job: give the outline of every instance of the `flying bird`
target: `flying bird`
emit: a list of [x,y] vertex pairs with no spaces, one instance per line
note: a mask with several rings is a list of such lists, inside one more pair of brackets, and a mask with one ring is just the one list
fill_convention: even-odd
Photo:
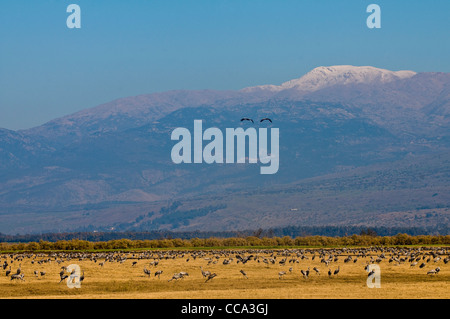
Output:
[[254,122],[252,119],[248,118],[243,118],[239,121],[243,122],[244,121],[251,121],[253,124]]
[[272,123],[272,120],[269,118],[264,118],[259,121],[261,122],[266,121],[270,121],[268,122]]

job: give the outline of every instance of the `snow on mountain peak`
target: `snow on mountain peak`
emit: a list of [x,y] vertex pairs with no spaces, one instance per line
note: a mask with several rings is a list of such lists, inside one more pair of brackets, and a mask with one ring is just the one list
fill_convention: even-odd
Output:
[[408,78],[414,76],[417,72],[409,71],[393,71],[367,66],[337,65],[339,66],[319,67],[312,70],[300,78],[291,80],[284,83],[279,86],[273,85],[266,85],[247,88],[241,90],[249,92],[257,90],[261,90],[280,91],[294,88],[303,91],[315,91],[325,87],[336,85],[341,85],[365,83],[387,83],[396,80]]

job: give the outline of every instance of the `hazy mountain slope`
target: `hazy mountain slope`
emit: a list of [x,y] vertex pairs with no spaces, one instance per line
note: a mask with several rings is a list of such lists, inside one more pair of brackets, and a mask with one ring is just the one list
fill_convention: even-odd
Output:
[[[258,221],[262,225],[298,223],[309,224],[378,222],[367,217],[377,215],[376,207],[382,207],[379,213],[386,217],[377,223],[396,222],[389,214],[393,212],[422,206],[443,210],[450,201],[444,194],[446,186],[441,183],[445,176],[435,174],[437,167],[442,171],[444,160],[436,159],[437,154],[444,154],[450,150],[449,112],[450,108],[450,74],[383,70],[370,67],[335,66],[317,68],[300,78],[281,84],[248,88],[238,91],[175,91],[124,98],[57,119],[38,127],[21,131],[0,130],[0,232],[27,231],[53,229],[55,222],[64,225],[57,229],[83,227],[91,224],[97,227],[111,227],[130,222],[146,211],[154,211],[159,221],[146,227],[199,228],[232,229],[265,216]],[[249,127],[248,123],[239,122],[243,116],[255,118],[255,127],[276,127],[280,129],[280,169],[276,175],[264,176],[259,174],[259,164],[174,165],[169,156],[174,143],[169,137],[175,127],[185,127],[193,131],[193,120],[202,118],[204,129],[214,126],[224,130],[228,127]],[[316,191],[311,195],[317,205],[312,205],[308,218],[292,219],[291,214],[274,214],[274,207],[256,200],[275,189],[292,188],[306,179],[326,177],[321,183],[328,183],[330,174],[353,172],[352,180],[364,179],[370,166],[387,173],[393,186],[388,195],[354,186],[341,193],[336,190],[342,209],[325,214],[324,209],[333,207],[333,195]],[[421,197],[428,188],[409,179],[399,184],[401,173],[391,169],[391,162],[413,164],[424,157],[433,158],[430,165],[425,165],[421,174],[430,176],[430,183],[441,182],[433,203]],[[164,224],[164,217],[159,215],[159,209],[178,198],[198,204],[199,210],[214,204],[228,206],[213,211],[205,210],[195,213],[195,206],[179,207],[194,214],[205,215],[188,217],[180,224]],[[216,198],[225,192],[237,200],[246,202],[245,209]],[[293,200],[275,192],[270,198],[275,203],[290,206]],[[351,181],[343,175],[336,175],[344,190]],[[273,118],[273,125],[257,122],[264,117]],[[421,222],[434,223],[436,219],[425,219]],[[247,196],[249,189],[258,190]],[[200,200],[204,196],[210,198],[205,202]],[[313,217],[313,210],[321,213]],[[369,214],[362,219],[361,212]],[[351,198],[358,195],[361,200]]]

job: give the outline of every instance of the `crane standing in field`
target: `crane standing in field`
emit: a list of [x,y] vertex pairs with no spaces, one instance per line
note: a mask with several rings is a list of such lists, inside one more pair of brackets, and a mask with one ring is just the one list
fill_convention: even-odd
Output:
[[179,273],[177,273],[173,275],[171,279],[168,280],[168,282],[172,281],[173,280],[177,280],[182,278],[182,275]]
[[17,269],[16,273],[18,276],[21,272],[21,264],[19,264],[19,268]]
[[334,275],[337,275],[338,274],[340,270],[340,266],[338,266],[338,268],[334,271]]
[[189,276],[190,275],[186,272],[178,272],[180,273],[175,273],[172,277],[172,278],[167,281],[169,282],[173,280],[183,279],[185,276]]
[[217,276],[217,274],[215,273],[211,273],[206,280],[205,283]]
[[64,274],[60,276],[60,282],[58,283],[60,283],[69,277],[67,274]]
[[307,279],[309,275],[309,269],[311,268],[307,267],[309,268],[305,271],[306,270],[301,270],[301,272],[304,278]]
[[427,275],[435,275],[439,273],[440,269],[438,266],[436,269],[433,269],[427,272]]
[[204,271],[201,265],[200,267],[202,274],[202,275],[204,278],[208,277],[211,273],[210,271]]
[[23,281],[25,281],[24,278],[24,274],[12,274],[10,278],[12,279],[10,280],[19,280],[19,279]]

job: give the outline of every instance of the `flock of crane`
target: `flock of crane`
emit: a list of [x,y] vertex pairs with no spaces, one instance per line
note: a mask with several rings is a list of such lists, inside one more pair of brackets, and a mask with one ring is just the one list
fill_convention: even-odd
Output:
[[[434,276],[438,275],[442,267],[450,261],[450,248],[435,247],[429,248],[367,247],[369,248],[349,248],[271,249],[254,249],[182,250],[160,250],[100,252],[61,252],[39,253],[9,253],[0,255],[0,263],[5,275],[10,277],[11,281],[25,282],[25,275],[22,269],[22,262],[41,268],[48,263],[56,263],[60,266],[59,283],[66,281],[74,271],[68,272],[67,263],[75,263],[79,261],[90,261],[102,267],[107,263],[118,263],[122,264],[130,260],[131,267],[138,267],[138,261],[144,260],[143,276],[152,276],[160,278],[164,271],[158,268],[161,261],[169,261],[175,259],[179,259],[188,264],[193,260],[201,260],[204,264],[198,268],[206,284],[219,275],[203,268],[212,265],[223,265],[223,271],[226,272],[227,265],[234,264],[244,265],[250,263],[270,269],[275,268],[281,281],[287,273],[295,273],[294,266],[298,264],[311,266],[312,261],[319,259],[329,277],[337,276],[344,264],[361,262],[365,272],[369,265],[382,263],[409,264],[410,269],[417,266],[421,269],[425,268],[423,274]],[[189,277],[189,273],[185,271],[180,271],[169,275],[167,282],[177,281]],[[304,269],[300,269],[299,275],[306,280],[310,277],[310,266]],[[33,268],[30,272],[37,278],[46,276],[47,272]],[[242,267],[239,271],[243,278],[248,279],[252,275]],[[317,277],[321,275],[320,266],[315,266],[311,269]],[[79,279],[81,283],[85,278],[84,270]],[[12,273],[12,267],[18,264],[16,271]],[[373,274],[373,269],[368,275]],[[290,266],[286,271],[286,266]]]

